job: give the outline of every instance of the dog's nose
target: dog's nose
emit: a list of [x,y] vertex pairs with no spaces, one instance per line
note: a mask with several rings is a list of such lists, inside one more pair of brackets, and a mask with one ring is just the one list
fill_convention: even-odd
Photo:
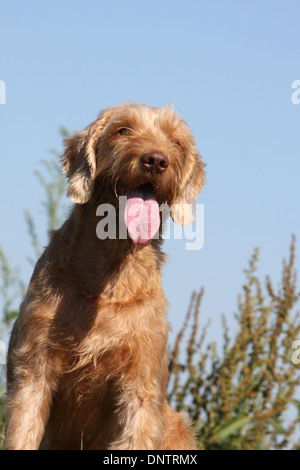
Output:
[[162,173],[167,170],[167,169],[169,165],[169,161],[168,157],[164,154],[160,152],[156,151],[149,151],[151,152],[144,153],[141,157],[141,161],[145,169],[150,172]]

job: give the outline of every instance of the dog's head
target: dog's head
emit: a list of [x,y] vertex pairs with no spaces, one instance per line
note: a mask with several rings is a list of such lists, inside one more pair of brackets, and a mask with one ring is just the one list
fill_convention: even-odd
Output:
[[125,103],[117,107],[113,107],[101,112],[98,118],[83,131],[76,133],[74,137],[66,140],[66,149],[63,159],[63,169],[69,180],[68,195],[73,203],[84,204],[103,189],[109,189],[118,197],[122,195],[154,199],[160,204],[167,203],[171,208],[171,214],[174,221],[183,225],[194,220],[192,208],[205,181],[204,165],[197,151],[194,139],[187,125],[171,107],[151,108],[145,105]]

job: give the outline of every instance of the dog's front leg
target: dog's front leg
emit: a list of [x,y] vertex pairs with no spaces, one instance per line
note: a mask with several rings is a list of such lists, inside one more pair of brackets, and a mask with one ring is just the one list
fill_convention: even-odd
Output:
[[152,390],[147,387],[136,384],[131,386],[127,386],[119,401],[119,406],[116,415],[121,432],[119,438],[114,441],[110,446],[110,450],[154,450],[160,448],[163,438],[163,419],[161,411],[159,396],[160,396],[160,390]]
[[9,384],[6,405],[6,432],[4,445],[4,449],[8,450],[33,450],[38,449],[44,432],[45,426],[49,416],[52,397],[52,387],[49,385],[54,382],[50,380],[45,371],[39,370],[28,369],[19,374],[12,383]]
[[[49,416],[53,393],[60,368],[56,359],[48,352],[45,332],[43,332],[42,323],[39,330],[40,338],[33,326],[27,329],[20,329],[18,319],[12,331],[8,354],[7,373],[6,425],[4,449],[21,450],[38,449],[44,432],[45,426]],[[42,337],[43,341],[39,341]]]

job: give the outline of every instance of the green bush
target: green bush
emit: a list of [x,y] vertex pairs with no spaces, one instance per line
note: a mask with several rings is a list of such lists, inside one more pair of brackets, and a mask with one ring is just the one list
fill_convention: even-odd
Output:
[[[184,326],[177,337],[170,361],[169,396],[172,405],[178,410],[185,410],[195,421],[198,434],[200,449],[271,449],[300,448],[295,431],[299,423],[300,403],[296,398],[300,375],[300,367],[292,362],[294,340],[300,339],[300,324],[299,313],[293,313],[295,305],[299,298],[296,285],[295,256],[295,240],[293,236],[289,261],[283,261],[282,281],[277,293],[275,292],[271,280],[267,276],[265,294],[256,273],[256,266],[259,250],[255,250],[246,273],[246,281],[239,299],[236,318],[237,334],[231,338],[225,315],[223,318],[223,352],[218,354],[217,345],[213,342],[204,347],[206,328],[199,328],[199,315],[203,289],[198,293],[194,293]],[[183,338],[191,322],[191,332],[186,343]],[[181,344],[185,345],[185,354],[182,359],[180,353]]]

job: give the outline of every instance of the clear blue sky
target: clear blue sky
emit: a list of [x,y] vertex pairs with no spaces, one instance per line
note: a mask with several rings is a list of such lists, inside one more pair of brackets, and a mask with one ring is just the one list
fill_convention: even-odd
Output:
[[291,103],[292,81],[300,79],[300,1],[181,0],[121,1],[82,0],[22,1],[10,0],[1,4],[0,35],[0,79],[6,83],[6,105],[0,105],[0,138],[1,244],[12,264],[20,267],[23,276],[28,282],[32,269],[26,260],[31,251],[23,214],[24,208],[30,208],[39,221],[39,231],[46,244],[45,222],[40,206],[43,193],[33,173],[50,148],[62,149],[59,126],[64,125],[71,131],[82,128],[92,121],[101,109],[125,101],[139,101],[156,107],[173,102],[190,126],[207,166],[207,184],[197,202],[205,204],[205,245],[201,251],[185,251],[185,241],[174,240],[165,242],[165,250],[171,258],[162,278],[169,303],[169,318],[175,332],[180,328],[192,290],[204,286],[206,291],[202,309],[203,324],[211,317],[210,338],[219,338],[221,312],[232,316],[244,278],[243,271],[255,245],[261,247],[260,275],[270,274],[276,284],[279,280],[282,256],[287,255],[292,233],[298,236],[298,256],[300,232],[300,163],[299,146],[300,106]]

